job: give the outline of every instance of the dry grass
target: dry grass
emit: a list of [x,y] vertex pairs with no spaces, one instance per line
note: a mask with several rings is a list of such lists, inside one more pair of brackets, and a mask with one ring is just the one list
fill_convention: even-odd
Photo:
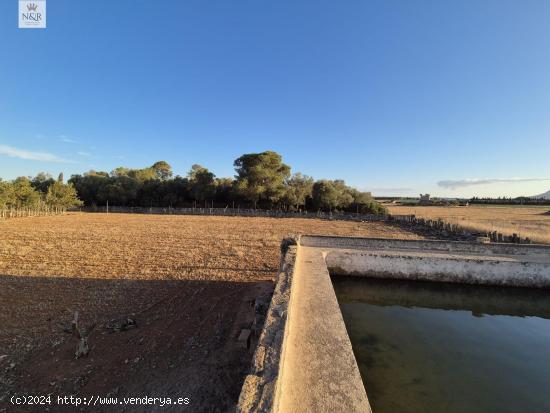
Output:
[[391,214],[413,214],[421,218],[436,219],[440,218],[447,222],[460,225],[466,228],[485,231],[497,231],[507,235],[515,233],[522,237],[528,237],[537,242],[550,244],[550,215],[544,215],[550,207],[508,206],[477,206],[453,207],[390,206],[389,209]]
[[380,223],[362,223],[297,219],[149,215],[72,213],[64,216],[25,218],[9,220],[0,223],[0,274],[7,275],[80,277],[91,278],[226,280],[237,281],[272,279],[278,266],[280,240],[290,234],[319,234],[414,238],[414,235]]

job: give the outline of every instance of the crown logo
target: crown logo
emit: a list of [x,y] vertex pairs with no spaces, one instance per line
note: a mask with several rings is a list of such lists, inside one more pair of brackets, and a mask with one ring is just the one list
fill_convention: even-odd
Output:
[[27,9],[29,12],[34,11],[36,11],[38,7],[39,6],[33,3],[31,3],[26,5]]

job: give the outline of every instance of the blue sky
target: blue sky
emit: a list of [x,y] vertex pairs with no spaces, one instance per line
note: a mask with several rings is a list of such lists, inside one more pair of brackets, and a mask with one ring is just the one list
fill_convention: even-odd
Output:
[[233,176],[232,161],[243,153],[276,149],[294,169],[318,178],[341,178],[361,189],[371,190],[377,195],[415,195],[423,191],[442,196],[501,195],[532,195],[550,190],[550,2],[546,0],[444,0],[258,1],[188,1],[160,2],[149,0],[85,1],[47,0],[47,29],[17,29],[17,0],[0,1],[0,176],[7,179],[44,171],[68,175],[92,169],[109,171],[118,166],[143,167],[163,158],[183,176],[193,163],[201,163],[219,176]]

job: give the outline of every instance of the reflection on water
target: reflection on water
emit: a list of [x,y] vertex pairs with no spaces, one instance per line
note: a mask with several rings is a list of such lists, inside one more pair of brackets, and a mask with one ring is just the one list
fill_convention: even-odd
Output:
[[550,291],[513,288],[496,288],[400,281],[391,281],[335,276],[333,281],[344,319],[372,408],[375,413],[426,412],[550,412]]

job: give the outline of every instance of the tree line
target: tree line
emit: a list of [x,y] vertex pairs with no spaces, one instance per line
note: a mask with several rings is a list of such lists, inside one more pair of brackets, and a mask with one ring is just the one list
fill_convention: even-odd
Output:
[[481,197],[474,197],[469,200],[469,204],[482,204],[505,205],[550,205],[550,199],[546,199],[542,197],[526,197],[525,196],[512,198],[513,197],[501,197],[495,198]]
[[[234,178],[219,178],[206,168],[200,165],[193,165],[186,176],[174,176],[171,165],[164,161],[158,161],[149,167],[138,169],[119,167],[109,172],[92,170],[85,173],[71,176],[66,187],[74,190],[78,200],[86,206],[98,206],[111,205],[135,207],[229,207],[291,210],[328,211],[340,211],[379,214],[387,213],[386,209],[372,198],[371,194],[347,186],[343,180],[316,180],[300,173],[291,174],[291,168],[283,162],[281,155],[271,150],[260,153],[245,154],[234,161],[235,173]],[[41,178],[18,178],[18,180],[27,180],[31,188],[43,194],[48,192],[55,182],[45,174],[39,174]]]
[[82,205],[82,201],[78,197],[77,192],[72,184],[65,184],[63,181],[63,173],[55,181],[51,175],[44,173],[39,173],[36,177],[32,178],[24,177],[19,177],[12,181],[2,181],[0,178],[0,209],[13,208],[17,209],[24,208],[41,208],[45,206],[54,208],[65,209]]

